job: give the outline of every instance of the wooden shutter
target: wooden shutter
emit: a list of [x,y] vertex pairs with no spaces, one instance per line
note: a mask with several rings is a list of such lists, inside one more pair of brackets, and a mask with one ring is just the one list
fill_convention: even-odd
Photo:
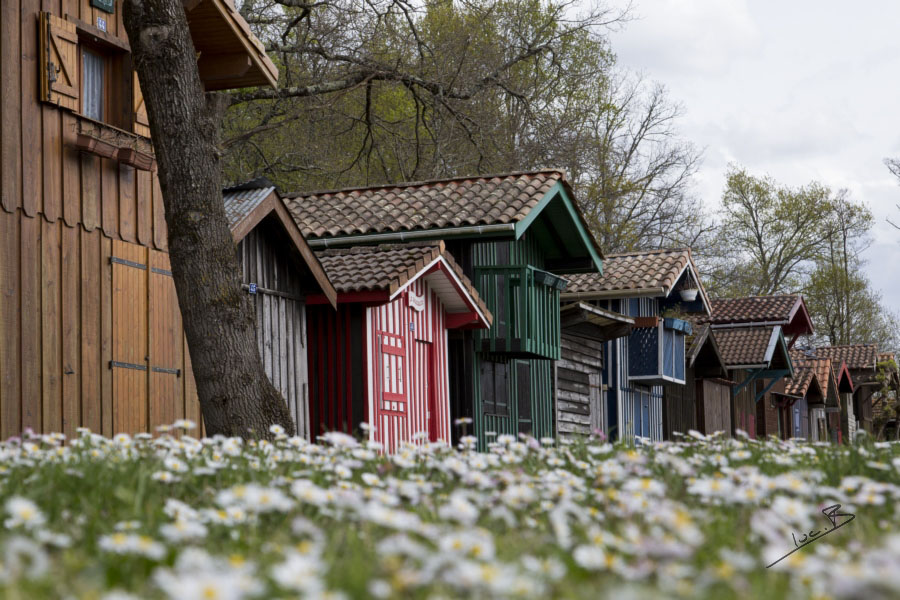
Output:
[[131,433],[148,431],[148,368],[149,358],[148,335],[148,278],[147,249],[137,245],[113,240],[111,261],[112,277],[112,358],[109,366],[112,371],[113,393],[113,431]]
[[133,132],[144,137],[150,137],[150,133],[149,122],[145,104],[139,84],[137,72],[133,70],[132,77],[133,121]]
[[75,24],[45,12],[40,12],[39,41],[40,89],[42,100],[74,111],[78,111],[79,85],[79,60],[78,37]]

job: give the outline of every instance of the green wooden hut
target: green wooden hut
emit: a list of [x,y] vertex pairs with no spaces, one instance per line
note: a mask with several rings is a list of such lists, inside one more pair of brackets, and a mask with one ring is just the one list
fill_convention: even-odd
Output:
[[316,249],[428,240],[444,240],[450,253],[468,276],[494,316],[493,324],[488,330],[455,329],[449,340],[449,383],[452,417],[471,417],[480,447],[485,447],[494,434],[528,433],[538,437],[555,436],[553,361],[560,359],[560,293],[568,283],[559,275],[602,271],[602,254],[574,200],[572,191],[561,170],[459,178],[384,186],[288,195],[285,201],[311,246]]

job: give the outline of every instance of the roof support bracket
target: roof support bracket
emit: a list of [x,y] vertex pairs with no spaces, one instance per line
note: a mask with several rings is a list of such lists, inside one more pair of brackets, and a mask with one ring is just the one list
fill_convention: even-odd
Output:
[[785,369],[783,370],[770,370],[766,373],[773,377],[765,387],[761,391],[756,394],[755,401],[757,404],[763,396],[770,391],[775,384],[782,378],[790,374],[789,370]]
[[739,392],[745,387],[757,379],[763,371],[765,369],[758,369],[751,372],[749,376],[743,381],[739,384],[733,387],[732,388],[732,396],[736,397]]

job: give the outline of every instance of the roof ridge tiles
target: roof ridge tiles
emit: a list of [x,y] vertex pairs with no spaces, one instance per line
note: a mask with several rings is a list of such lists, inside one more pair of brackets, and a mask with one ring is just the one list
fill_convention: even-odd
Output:
[[563,181],[567,181],[565,170],[560,168],[546,168],[542,169],[521,171],[512,171],[504,173],[477,175],[456,176],[452,177],[421,180],[363,186],[350,186],[341,188],[325,189],[286,193],[282,196],[286,199],[296,199],[329,194],[348,194],[383,189],[398,189],[465,181],[473,181],[497,179],[543,174],[558,174]]

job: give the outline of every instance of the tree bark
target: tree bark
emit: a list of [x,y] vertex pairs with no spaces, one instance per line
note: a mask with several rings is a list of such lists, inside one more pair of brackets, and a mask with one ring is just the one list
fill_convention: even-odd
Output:
[[171,265],[207,435],[268,437],[270,424],[280,424],[291,434],[295,429],[284,399],[266,376],[257,346],[255,316],[249,298],[241,289],[241,273],[223,205],[221,186],[221,171],[217,149],[224,104],[222,94],[206,94],[200,80],[195,52],[181,0],[126,0],[123,17],[148,114],[163,196]]

